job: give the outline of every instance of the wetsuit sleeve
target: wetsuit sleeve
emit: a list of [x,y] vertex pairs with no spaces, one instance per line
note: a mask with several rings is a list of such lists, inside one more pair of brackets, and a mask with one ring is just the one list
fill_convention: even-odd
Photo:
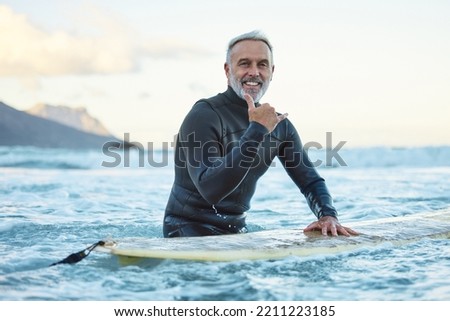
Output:
[[184,153],[190,178],[201,195],[209,204],[213,205],[218,203],[236,189],[245,177],[252,165],[260,145],[268,131],[262,124],[251,122],[241,138],[238,145],[232,148],[226,153],[229,148],[221,145],[222,131],[222,123],[215,111],[206,103],[201,102],[196,104],[183,122],[179,135],[179,145]]
[[279,158],[289,175],[305,197],[311,210],[319,220],[323,216],[330,216],[337,217],[337,212],[333,205],[333,201],[328,189],[323,178],[318,173],[310,160],[297,132],[291,123],[288,120],[288,138],[281,147]]

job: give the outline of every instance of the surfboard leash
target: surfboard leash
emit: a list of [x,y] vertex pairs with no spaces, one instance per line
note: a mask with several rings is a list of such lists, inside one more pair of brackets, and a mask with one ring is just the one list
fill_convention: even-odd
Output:
[[81,251],[74,253],[71,254],[64,259],[60,261],[53,263],[48,266],[52,266],[60,264],[74,264],[82,260],[90,254],[92,250],[93,250],[98,246],[106,245],[104,241],[98,241]]

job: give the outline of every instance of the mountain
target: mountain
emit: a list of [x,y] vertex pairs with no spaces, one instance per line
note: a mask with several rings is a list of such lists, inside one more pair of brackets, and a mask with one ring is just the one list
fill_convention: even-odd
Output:
[[0,145],[13,146],[17,145],[26,146],[31,146],[51,148],[87,149],[102,148],[103,144],[112,141],[121,143],[121,141],[111,135],[99,135],[86,132],[57,122],[32,115],[26,112],[20,111],[12,107],[0,102]]
[[64,106],[56,106],[45,104],[38,104],[25,112],[27,112],[36,116],[55,121],[80,130],[102,136],[111,136],[111,134],[103,125],[100,121],[90,115],[85,108],[81,107],[76,108],[72,108]]

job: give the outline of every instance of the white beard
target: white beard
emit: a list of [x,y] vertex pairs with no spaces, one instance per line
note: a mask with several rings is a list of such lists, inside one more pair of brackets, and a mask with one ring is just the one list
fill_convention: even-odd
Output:
[[267,90],[269,86],[269,82],[263,82],[261,87],[259,90],[255,91],[256,90],[251,90],[245,91],[240,81],[231,73],[229,79],[229,83],[231,87],[239,97],[245,100],[244,96],[246,93],[250,95],[253,99],[255,103],[259,102],[259,101],[263,96]]

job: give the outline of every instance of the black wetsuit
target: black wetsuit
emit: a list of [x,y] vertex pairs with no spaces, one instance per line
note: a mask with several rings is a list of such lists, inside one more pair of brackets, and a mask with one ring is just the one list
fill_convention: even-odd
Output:
[[281,121],[271,133],[262,125],[256,122],[249,123],[247,103],[229,87],[227,91],[205,100],[198,101],[187,115],[178,134],[175,150],[175,178],[166,209],[164,221],[164,236],[168,237],[209,235],[246,232],[245,212],[250,209],[250,201],[255,191],[257,181],[269,168],[274,158],[278,157],[288,174],[303,193],[313,213],[319,218],[326,215],[337,216],[331,197],[323,179],[317,172],[307,156],[295,128],[288,119]]

